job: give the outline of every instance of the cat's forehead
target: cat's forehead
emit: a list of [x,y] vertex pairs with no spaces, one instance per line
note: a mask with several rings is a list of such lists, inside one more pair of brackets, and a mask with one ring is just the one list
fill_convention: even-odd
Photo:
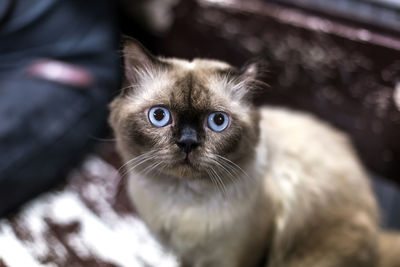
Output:
[[157,101],[161,104],[172,105],[182,110],[189,109],[207,110],[219,105],[224,107],[229,101],[230,95],[228,85],[226,79],[227,74],[235,69],[226,63],[213,60],[197,59],[190,61],[175,59],[169,59],[164,61],[168,63],[168,68],[154,72],[152,76],[147,78],[142,85],[146,96],[153,101]]
[[219,97],[226,98],[226,96],[222,95],[221,96],[223,83],[224,76],[229,70],[234,69],[231,66],[225,63],[213,60],[197,59],[192,61],[178,60],[171,60],[172,66],[168,74],[173,82],[173,85],[170,89],[173,96],[179,95],[181,99],[177,99],[180,103],[188,105],[192,107],[205,108],[211,104],[212,100],[217,101]]
[[229,100],[230,96],[226,86],[225,80],[226,76],[233,68],[229,65],[225,63],[213,60],[196,59],[192,61],[184,61],[180,60],[173,62],[174,66],[171,75],[173,76],[174,84],[171,89],[171,95],[176,95],[176,91],[180,91],[179,95],[181,99],[174,103],[179,103],[184,108],[190,109],[192,108],[200,110],[215,109],[216,106],[225,106]]

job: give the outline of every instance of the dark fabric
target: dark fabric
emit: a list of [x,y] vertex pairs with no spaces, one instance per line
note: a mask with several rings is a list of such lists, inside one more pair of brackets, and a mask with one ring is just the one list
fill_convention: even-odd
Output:
[[[118,35],[114,23],[113,5],[107,0],[65,0],[20,0],[15,2],[10,16],[4,24],[0,25],[0,216],[26,200],[57,182],[72,164],[76,163],[90,143],[106,129],[107,105],[119,83]],[[36,59],[55,59],[85,68],[94,75],[95,81],[89,88],[78,88],[28,76],[26,69]]]
[[14,6],[14,0],[2,0],[4,1],[0,2],[0,26],[6,22],[9,17]]
[[114,82],[117,74],[118,43],[114,20],[114,8],[109,0],[84,0],[70,0],[66,1],[60,0],[31,0],[27,1],[21,0],[16,0],[11,16],[0,28],[0,76],[17,69],[22,68],[34,60],[40,58],[52,58],[66,61],[90,68],[101,82]]
[[377,175],[371,175],[372,180],[372,184],[374,189],[381,212],[381,220],[383,228],[400,230],[400,191],[396,185],[386,179],[382,178]]

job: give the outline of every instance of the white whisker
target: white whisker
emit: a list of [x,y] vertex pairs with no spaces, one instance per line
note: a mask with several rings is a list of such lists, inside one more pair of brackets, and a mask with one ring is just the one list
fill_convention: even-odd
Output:
[[[223,172],[227,174],[227,176],[231,182],[232,181],[235,184],[237,184],[240,179],[241,178],[237,176],[237,172],[235,172],[236,176],[228,169],[230,169],[228,165],[223,165],[226,163],[222,162],[219,162],[218,160],[210,158],[210,160],[214,162],[216,165],[216,167],[221,168]],[[235,171],[233,168],[232,171]]]
[[223,181],[216,171],[211,166],[211,171],[214,175],[214,177],[222,190],[223,197],[224,196],[228,195],[225,193],[227,193],[225,183],[224,185]]
[[214,172],[209,171],[211,172],[209,172],[207,169],[207,173],[213,184],[216,186],[217,190],[223,194],[223,192],[221,188],[219,183],[217,182]]
[[158,150],[152,150],[137,156],[129,160],[122,165],[118,170],[118,172],[122,170],[121,169],[130,164],[138,160],[139,160],[144,157],[148,156],[148,155],[153,153],[157,151]]
[[228,159],[220,155],[216,154],[214,155],[221,159],[230,164],[239,170],[247,177],[250,179],[252,179],[240,166]]
[[147,175],[152,171],[158,167],[158,166],[162,164],[162,162],[157,162],[157,163],[147,166],[142,172],[143,175]]

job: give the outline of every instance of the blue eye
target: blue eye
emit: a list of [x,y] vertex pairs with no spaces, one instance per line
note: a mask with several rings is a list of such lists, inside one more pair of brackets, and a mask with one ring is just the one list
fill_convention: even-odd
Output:
[[226,113],[222,112],[214,112],[209,115],[207,120],[208,124],[208,127],[212,130],[216,132],[220,132],[226,129],[229,123],[229,117]]
[[163,127],[170,123],[170,120],[171,116],[169,110],[163,107],[158,107],[158,106],[150,109],[148,115],[150,121],[154,126],[159,127]]

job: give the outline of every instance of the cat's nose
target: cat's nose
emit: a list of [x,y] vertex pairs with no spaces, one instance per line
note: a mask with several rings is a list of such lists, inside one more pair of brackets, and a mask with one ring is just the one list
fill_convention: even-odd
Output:
[[187,153],[191,152],[193,150],[200,145],[197,134],[196,130],[189,126],[184,126],[181,131],[181,135],[179,139],[176,142],[177,146]]
[[189,153],[197,147],[199,146],[199,142],[198,144],[197,140],[189,139],[183,139],[175,143],[181,148],[181,149],[185,151],[185,153]]

